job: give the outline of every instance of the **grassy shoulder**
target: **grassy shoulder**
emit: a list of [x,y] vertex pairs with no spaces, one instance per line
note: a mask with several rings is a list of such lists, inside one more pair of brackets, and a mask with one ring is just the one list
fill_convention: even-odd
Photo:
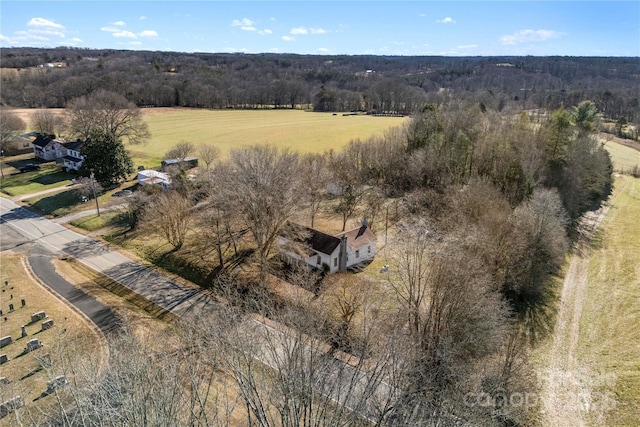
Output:
[[614,202],[601,225],[600,232],[590,259],[588,284],[580,328],[578,355],[580,363],[600,379],[597,390],[605,397],[610,393],[615,405],[613,410],[605,412],[606,419],[591,419],[593,425],[637,426],[640,403],[640,324],[640,261],[638,257],[640,250],[640,223],[637,216],[640,211],[640,179],[620,175],[616,180],[613,198]]

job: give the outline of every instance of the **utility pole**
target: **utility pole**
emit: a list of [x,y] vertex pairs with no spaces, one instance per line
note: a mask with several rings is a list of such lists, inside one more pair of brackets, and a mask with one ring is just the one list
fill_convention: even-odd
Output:
[[97,214],[97,216],[100,216],[100,212],[98,203],[98,199],[96,193],[95,186],[95,182],[93,168],[91,171],[91,175],[90,175],[92,190],[94,199],[95,199]]

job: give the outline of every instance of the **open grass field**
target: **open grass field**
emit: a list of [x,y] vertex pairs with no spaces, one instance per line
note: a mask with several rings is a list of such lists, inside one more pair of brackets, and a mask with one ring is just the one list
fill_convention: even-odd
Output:
[[165,154],[172,146],[181,141],[188,141],[197,145],[202,143],[216,145],[224,158],[232,148],[259,144],[269,144],[303,153],[339,150],[353,139],[364,139],[377,135],[382,135],[387,129],[402,125],[408,119],[395,117],[345,116],[341,114],[307,112],[299,110],[210,110],[166,108],[143,109],[144,119],[148,124],[152,136],[146,144],[138,146],[127,145],[136,165],[142,164],[148,167],[158,167]]
[[615,409],[604,412],[605,419],[592,419],[590,425],[627,426],[637,426],[640,422],[640,325],[640,223],[640,179],[620,175],[616,180],[612,198],[614,202],[600,227],[600,233],[591,254],[588,269],[588,281],[580,325],[578,351],[579,364],[587,369],[600,382],[598,391],[602,393],[614,393],[610,396],[615,402]]
[[[17,395],[22,395],[27,408],[37,411],[36,407],[42,410],[56,403],[53,396],[38,399],[46,387],[47,381],[61,372],[40,368],[38,358],[48,353],[54,365],[60,363],[59,356],[67,349],[73,348],[76,353],[89,355],[99,364],[104,350],[97,335],[86,320],[34,281],[25,268],[24,255],[4,251],[0,256],[0,308],[2,312],[0,319],[0,336],[11,336],[14,342],[0,351],[8,356],[9,362],[0,366],[0,377],[6,377],[12,382],[0,388],[0,401],[4,401]],[[43,310],[49,318],[54,320],[54,328],[41,332],[41,320],[31,324],[31,314]],[[43,347],[31,353],[22,354],[28,340],[36,337],[43,343]],[[17,425],[14,416],[10,415],[0,421],[0,426],[10,426]],[[21,338],[21,325],[26,325],[27,337]],[[14,312],[9,312],[9,304],[14,304]],[[23,308],[21,304],[22,299],[27,303]],[[5,280],[9,282],[8,286],[4,286]]]
[[611,157],[615,171],[626,173],[633,169],[636,166],[640,168],[640,151],[636,150],[632,148],[618,143],[614,141],[608,141],[604,146],[609,153]]

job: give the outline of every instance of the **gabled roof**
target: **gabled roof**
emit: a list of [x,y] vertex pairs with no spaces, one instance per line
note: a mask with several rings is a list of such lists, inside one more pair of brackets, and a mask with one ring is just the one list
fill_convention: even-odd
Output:
[[38,135],[34,141],[33,140],[33,145],[43,148],[45,147],[52,142],[56,142],[53,135],[48,135],[38,134]]
[[334,236],[327,234],[315,229],[295,224],[290,224],[292,231],[298,236],[305,236],[293,239],[308,246],[315,252],[331,255],[340,244],[342,237],[346,237],[348,245],[356,249],[371,243],[375,243],[377,239],[372,231],[365,225],[363,225],[357,228],[343,232]]
[[337,239],[343,236],[347,236],[347,244],[352,247],[357,248],[361,247],[370,243],[374,243],[377,239],[373,233],[365,224],[355,229],[343,232],[337,235]]
[[63,144],[63,145],[66,149],[76,151],[80,151],[80,149],[83,144],[83,142],[79,140],[76,141]]
[[340,244],[340,239],[336,237],[308,227],[293,223],[288,223],[283,231],[286,238],[301,244],[305,247],[310,249],[307,255],[310,256],[316,252],[331,255]]
[[305,243],[309,244],[313,250],[324,254],[331,255],[340,244],[340,238],[333,236],[327,234],[311,228],[306,228],[309,233],[309,237],[305,238]]

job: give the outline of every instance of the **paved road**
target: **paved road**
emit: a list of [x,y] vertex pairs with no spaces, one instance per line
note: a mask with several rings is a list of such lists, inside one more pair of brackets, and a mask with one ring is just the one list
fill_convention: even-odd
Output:
[[43,281],[60,295],[76,307],[90,319],[91,319],[102,332],[106,334],[120,330],[122,323],[118,315],[109,308],[70,283],[57,273],[51,261],[51,255],[45,254],[37,254],[37,250],[28,256],[28,261],[35,275]]
[[67,255],[71,256],[88,267],[108,277],[126,287],[162,308],[182,317],[201,313],[209,308],[213,308],[215,303],[205,290],[181,284],[138,262],[133,261],[117,252],[111,251],[108,246],[70,230],[61,225],[46,219],[6,199],[0,198],[0,223],[26,239],[34,242],[53,256]]

